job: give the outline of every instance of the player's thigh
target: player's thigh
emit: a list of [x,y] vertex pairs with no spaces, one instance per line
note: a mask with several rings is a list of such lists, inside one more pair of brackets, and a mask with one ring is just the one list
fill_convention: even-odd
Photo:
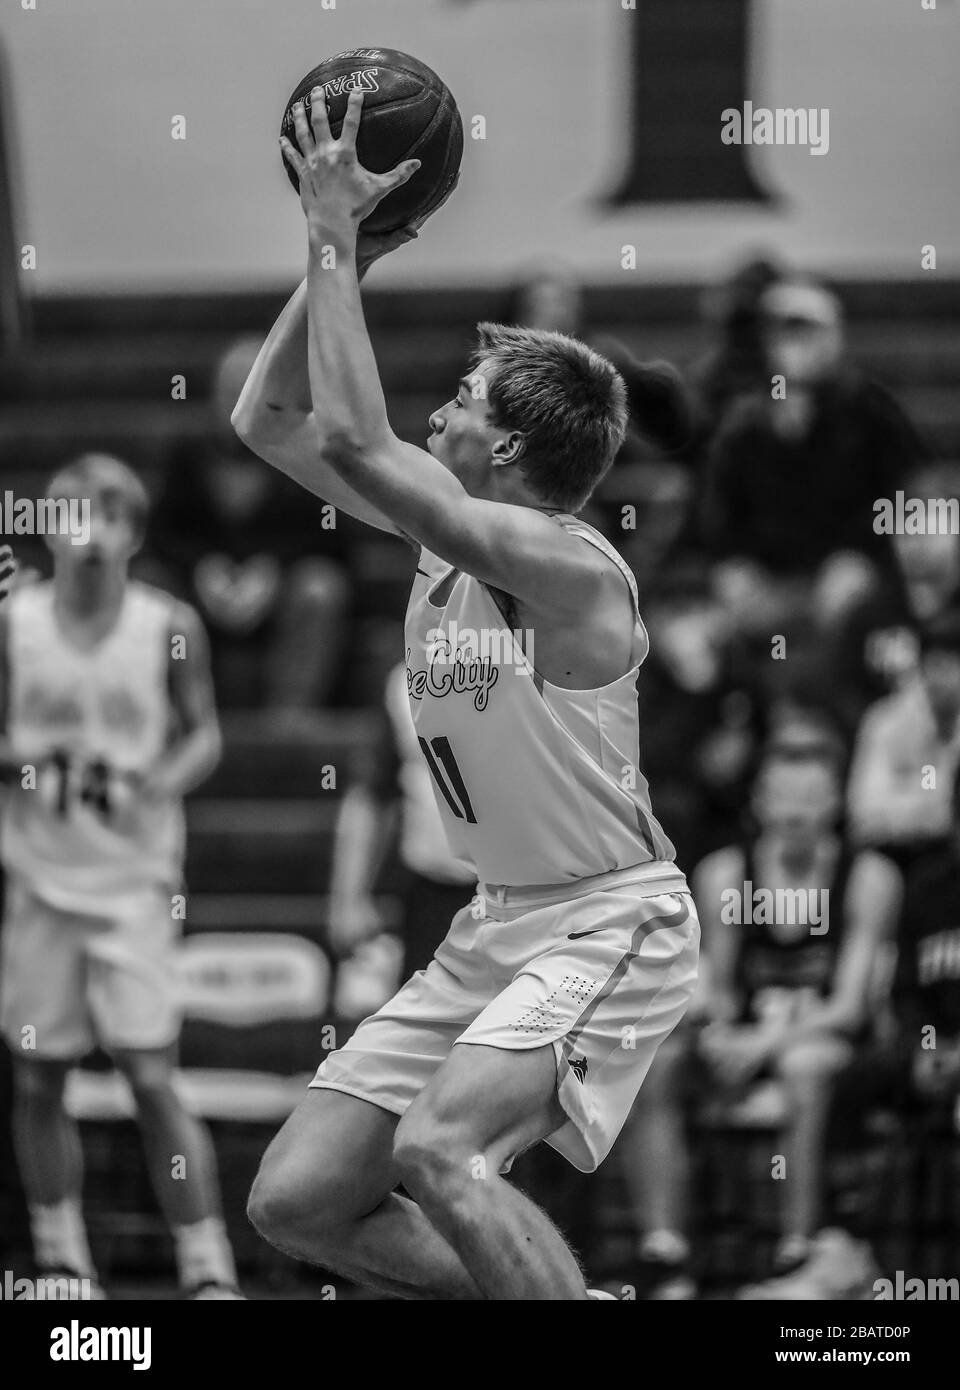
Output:
[[482,1154],[498,1170],[519,1153],[557,1130],[566,1119],[557,1095],[557,1058],[552,1044],[525,1049],[510,1049],[482,1044],[458,1043],[432,1080],[406,1111],[396,1133],[395,1155],[401,1170],[447,1156],[459,1159],[465,1154]]
[[377,1207],[399,1182],[393,1158],[393,1145],[398,1116],[370,1102],[333,1089],[309,1089],[265,1151],[250,1197],[248,1212],[257,1228],[283,1226],[310,1218],[328,1225],[343,1225],[367,1215]]
[[9,878],[0,953],[0,1024],[14,1056],[27,1062],[77,1059],[89,1051],[95,1040],[88,1009],[84,929],[78,922],[37,898],[21,880]]

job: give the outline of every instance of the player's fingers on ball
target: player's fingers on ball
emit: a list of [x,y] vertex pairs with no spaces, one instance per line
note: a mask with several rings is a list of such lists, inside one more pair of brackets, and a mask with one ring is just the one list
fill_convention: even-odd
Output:
[[355,145],[357,132],[360,125],[364,97],[362,91],[352,91],[349,96],[340,136],[340,142]]
[[318,86],[312,89],[310,96],[310,116],[314,139],[318,145],[323,142],[327,142],[332,139],[327,112],[325,95],[322,87]]
[[280,146],[283,157],[299,176],[302,171],[304,162],[299,152],[286,136],[280,136]]
[[301,101],[294,104],[292,111],[294,127],[300,151],[305,155],[312,146],[313,142],[308,122],[304,103]]
[[410,159],[402,163],[385,176],[389,181],[387,186],[392,188],[401,186],[407,182],[420,167],[421,162],[417,159]]

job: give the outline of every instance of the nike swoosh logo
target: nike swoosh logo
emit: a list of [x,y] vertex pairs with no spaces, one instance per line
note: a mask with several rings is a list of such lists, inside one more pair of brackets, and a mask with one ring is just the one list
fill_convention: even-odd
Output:
[[568,939],[577,939],[594,934],[604,929],[605,928],[596,928],[568,934]]

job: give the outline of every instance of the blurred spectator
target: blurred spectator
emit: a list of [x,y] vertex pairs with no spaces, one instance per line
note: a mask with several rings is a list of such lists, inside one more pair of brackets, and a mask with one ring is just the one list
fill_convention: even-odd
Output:
[[720,566],[718,581],[727,606],[744,629],[769,635],[809,616],[832,623],[876,582],[876,569],[890,569],[892,559],[886,538],[873,532],[875,499],[892,496],[925,453],[919,437],[899,405],[883,387],[865,378],[844,359],[844,333],[839,302],[832,293],[812,281],[796,279],[771,284],[760,300],[761,329],[768,379],[766,386],[732,405],[709,452],[701,516],[704,538]]
[[[895,1170],[904,1139],[913,1144],[915,1165],[935,1133],[957,1134],[960,1129],[960,930],[957,907],[960,902],[960,776],[956,777],[952,797],[952,833],[944,848],[919,862],[907,878],[896,939],[897,961],[889,1012],[883,1036],[874,1047],[856,1057],[837,1078],[826,1131],[829,1225],[814,1238],[810,1259],[790,1276],[766,1286],[765,1297],[786,1300],[875,1298],[883,1295],[875,1280],[880,1273],[869,1241],[889,1210],[893,1184],[903,1180]],[[901,1143],[879,1145],[870,1119],[880,1110],[897,1115]]]
[[584,315],[583,292],[579,281],[571,269],[559,262],[548,262],[535,270],[521,285],[517,292],[513,320],[518,325],[561,333],[580,338],[584,337]]
[[[920,628],[960,601],[960,535],[934,532],[922,534],[897,534],[891,537],[896,566],[877,592],[858,601],[834,633],[825,656],[823,682],[833,681],[839,694],[846,727],[852,732],[868,704],[897,690],[916,675],[919,666]],[[957,495],[957,480],[945,477],[942,469],[930,469],[910,479],[905,487],[910,496],[933,497]]]
[[921,632],[919,673],[900,690],[869,707],[857,733],[848,789],[848,812],[851,834],[858,844],[878,847],[905,867],[926,851],[940,847],[950,832],[950,791],[960,758],[960,608],[954,608],[933,620]]
[[737,1101],[757,1079],[772,1076],[780,1082],[785,1100],[785,1130],[777,1145],[786,1160],[783,1194],[783,1236],[775,1258],[780,1269],[802,1261],[820,1221],[822,1134],[833,1075],[847,1062],[868,1018],[867,1004],[877,946],[893,931],[900,882],[895,867],[876,853],[854,853],[835,828],[842,804],[841,778],[834,751],[829,745],[786,748],[774,745],[766,752],[755,784],[752,805],[759,833],[708,856],[694,871],[694,894],[703,925],[706,980],[702,1003],[709,1021],[701,1030],[684,1026],[660,1049],[639,1095],[622,1148],[642,1236],[639,1247],[644,1286],[651,1298],[694,1297],[688,1230],[688,1153],[684,1111],[691,1086]]
[[154,524],[154,548],[164,568],[164,581],[199,608],[210,631],[215,680],[220,703],[230,706],[299,710],[324,704],[330,697],[338,674],[349,590],[344,564],[344,518],[336,514],[334,529],[323,529],[320,510],[305,509],[301,489],[262,462],[239,441],[230,425],[230,414],[261,344],[258,339],[243,339],[234,344],[219,362],[212,392],[213,429],[203,446],[182,445],[171,462],[167,488],[159,503]]
[[785,272],[775,261],[765,256],[757,256],[740,265],[726,281],[708,290],[704,298],[703,314],[713,339],[708,351],[690,367],[689,376],[697,395],[697,435],[700,445],[709,441],[732,401],[741,395],[766,388],[769,380],[761,331],[760,302],[767,289],[784,277]]
[[730,819],[737,816],[744,800],[761,730],[760,712],[750,690],[739,683],[736,657],[728,642],[721,610],[711,594],[705,565],[692,559],[673,566],[661,575],[644,603],[644,618],[650,634],[650,652],[638,678],[642,737],[641,762],[664,821],[670,825],[679,864],[690,865],[728,836]]

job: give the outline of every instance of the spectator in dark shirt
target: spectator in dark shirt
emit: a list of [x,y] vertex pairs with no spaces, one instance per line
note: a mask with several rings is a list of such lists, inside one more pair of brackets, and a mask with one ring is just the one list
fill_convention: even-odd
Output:
[[761,633],[782,632],[788,621],[810,617],[833,621],[875,582],[877,572],[893,566],[888,540],[873,531],[875,499],[892,496],[925,451],[915,430],[891,394],[846,363],[840,304],[830,292],[813,282],[797,279],[774,284],[763,294],[760,307],[769,386],[735,403],[720,428],[709,456],[702,508],[703,535],[720,566],[719,580],[726,602],[739,621]]

